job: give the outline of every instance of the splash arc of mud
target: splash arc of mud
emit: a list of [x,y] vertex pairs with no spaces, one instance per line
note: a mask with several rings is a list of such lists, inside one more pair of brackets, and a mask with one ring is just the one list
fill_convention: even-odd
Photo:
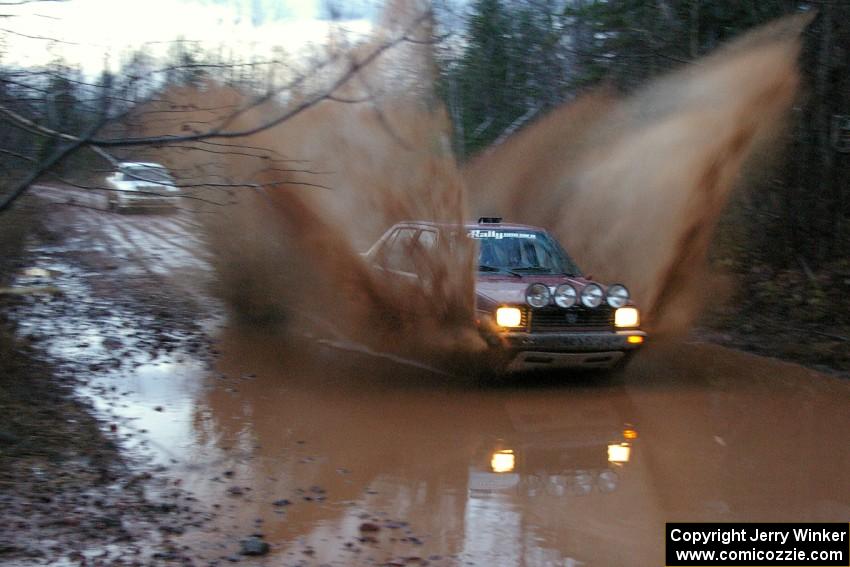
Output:
[[427,275],[427,285],[416,285],[368,265],[361,254],[391,225],[402,220],[427,219],[457,230],[467,217],[464,184],[450,150],[449,121],[428,86],[433,82],[430,46],[423,34],[431,35],[427,19],[411,27],[412,18],[397,5],[371,43],[361,45],[310,79],[315,92],[302,92],[286,104],[273,100],[231,116],[233,109],[250,107],[250,99],[238,91],[217,85],[205,85],[202,93],[192,89],[172,89],[149,114],[161,116],[167,107],[225,109],[221,111],[182,113],[179,124],[150,120],[145,135],[179,132],[187,125],[227,123],[229,130],[250,130],[310,98],[351,70],[345,62],[366,60],[373,51],[400,37],[409,38],[364,67],[326,98],[281,125],[234,141],[215,156],[198,149],[163,157],[176,172],[202,186],[197,195],[225,207],[201,206],[198,215],[215,256],[219,291],[239,318],[272,323],[285,322],[287,329],[351,338],[378,348],[424,357],[437,353],[480,351],[485,345],[474,327],[474,244],[465,238],[431,249],[416,247],[408,251],[420,272]]
[[[459,238],[454,246],[409,250],[419,272],[428,274],[426,285],[400,281],[368,265],[361,254],[394,222],[413,219],[436,221],[457,229],[470,215],[499,212],[509,220],[543,226],[553,231],[587,270],[599,279],[628,283],[656,331],[682,329],[695,315],[694,290],[698,289],[714,227],[744,164],[755,148],[774,136],[797,88],[798,34],[806,19],[793,17],[753,33],[695,65],[657,81],[627,99],[601,91],[558,109],[459,169],[449,150],[450,122],[431,91],[432,69],[428,42],[403,43],[362,68],[328,98],[275,127],[235,141],[211,154],[209,146],[163,156],[181,177],[205,186],[200,194],[227,207],[201,207],[199,216],[216,259],[220,293],[240,316],[286,322],[290,329],[318,328],[337,337],[355,338],[378,349],[409,353],[432,361],[453,353],[481,352],[485,345],[474,327],[474,244]],[[183,113],[180,123],[148,120],[145,134],[182,131],[190,124],[216,124],[226,120],[230,129],[251,129],[311,96],[303,91],[288,102],[267,101],[232,116],[234,108],[247,108],[244,94],[218,85],[206,85],[202,90],[174,89],[157,104],[169,107],[220,109]],[[356,47],[350,56],[357,60],[405,26],[396,18],[369,43]],[[332,65],[311,81],[319,91],[350,68]],[[431,33],[424,23],[414,33]]]
[[706,275],[706,255],[717,221],[749,157],[774,139],[794,98],[798,84],[799,33],[812,17],[807,15],[786,18],[747,34],[719,52],[669,76],[657,80],[630,97],[622,100],[606,92],[596,93],[549,114],[503,144],[483,153],[466,166],[464,172],[474,212],[492,211],[495,205],[514,214],[514,220],[545,226],[553,230],[586,270],[602,280],[627,282],[644,311],[646,320],[656,332],[682,332],[698,313]]

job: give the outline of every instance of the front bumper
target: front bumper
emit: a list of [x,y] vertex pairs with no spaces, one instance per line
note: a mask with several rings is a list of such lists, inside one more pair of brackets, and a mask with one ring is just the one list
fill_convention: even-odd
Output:
[[148,208],[172,208],[178,203],[175,197],[146,196],[144,197],[135,197],[118,199],[117,204],[122,208],[128,209],[135,208],[139,209]]
[[128,199],[118,202],[122,209],[168,209],[174,207],[177,202],[173,199],[161,199],[154,197],[150,199]]
[[627,330],[625,331],[599,331],[540,333],[509,332],[502,335],[502,345],[508,355],[506,370],[510,372],[538,369],[574,368],[603,369],[611,368],[630,352],[638,349],[641,345],[628,342],[630,336],[646,337],[646,333],[639,330]]

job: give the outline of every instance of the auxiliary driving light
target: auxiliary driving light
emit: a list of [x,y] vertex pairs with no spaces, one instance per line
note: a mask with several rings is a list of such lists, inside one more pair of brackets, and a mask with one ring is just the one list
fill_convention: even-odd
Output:
[[625,306],[628,302],[630,296],[627,288],[620,284],[613,284],[608,289],[606,301],[611,307],[618,308]]
[[540,283],[533,283],[526,289],[526,300],[529,305],[535,308],[539,308],[547,306],[549,304],[551,297],[550,291],[547,285]]
[[635,327],[639,326],[640,320],[638,309],[631,307],[620,307],[615,312],[615,327]]
[[555,289],[554,296],[555,303],[562,308],[569,308],[576,304],[578,296],[575,288],[569,284],[561,284]]
[[580,298],[581,302],[585,307],[592,308],[598,307],[603,302],[604,293],[602,289],[599,285],[591,283],[585,286],[581,293]]
[[521,326],[522,313],[520,309],[515,307],[499,307],[496,312],[496,321],[499,326],[504,327],[517,327]]

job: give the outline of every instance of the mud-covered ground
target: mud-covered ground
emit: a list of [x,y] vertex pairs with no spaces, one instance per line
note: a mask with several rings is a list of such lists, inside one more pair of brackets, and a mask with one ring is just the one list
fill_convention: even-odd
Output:
[[734,277],[737,291],[727,301],[711,307],[704,316],[696,334],[716,343],[729,347],[796,362],[822,371],[850,378],[850,263],[843,258],[815,273],[799,268],[780,270],[761,265],[739,267]]
[[[22,293],[0,295],[3,329],[0,443],[0,564],[9,565],[529,565],[661,565],[664,521],[846,521],[850,506],[846,492],[850,463],[845,441],[850,393],[847,382],[802,367],[695,341],[649,347],[618,383],[550,377],[489,386],[315,344],[286,346],[261,332],[227,327],[208,291],[209,265],[190,216],[181,213],[114,214],[101,210],[103,202],[80,195],[69,206],[66,192],[40,188],[15,219],[26,239],[5,237],[1,285]],[[494,456],[512,455],[508,470],[495,469]]]
[[[163,474],[166,469],[146,462],[142,451],[132,455],[121,449],[134,434],[82,393],[95,376],[110,374],[119,385],[123,376],[144,361],[186,353],[199,358],[209,358],[206,336],[197,323],[199,307],[157,284],[153,274],[111,278],[122,258],[97,248],[74,246],[79,236],[97,244],[75,220],[75,210],[41,199],[27,199],[18,209],[4,216],[0,241],[0,363],[0,486],[0,564],[132,565],[183,558],[186,553],[170,543],[168,535],[204,521],[193,508],[191,498]],[[113,405],[121,403],[120,387],[94,387],[91,393]]]

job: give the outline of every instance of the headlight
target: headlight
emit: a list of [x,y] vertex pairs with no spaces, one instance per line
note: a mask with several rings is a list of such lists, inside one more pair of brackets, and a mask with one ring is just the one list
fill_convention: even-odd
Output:
[[596,284],[589,284],[581,291],[581,303],[585,306],[591,308],[598,307],[602,302],[604,294],[602,288]]
[[574,287],[569,284],[561,284],[556,289],[554,295],[555,302],[559,307],[568,308],[576,304],[578,295]]
[[499,326],[504,327],[518,327],[521,325],[522,313],[520,309],[515,307],[501,307],[496,310],[496,321]]
[[616,284],[608,287],[607,298],[607,302],[611,307],[618,308],[623,307],[628,301],[630,296],[627,288],[620,284]]
[[637,308],[632,307],[621,307],[615,311],[615,327],[638,327],[640,323],[639,313]]
[[529,305],[536,308],[544,307],[549,304],[551,295],[548,287],[541,283],[534,283],[527,288],[526,295],[526,300]]
[[492,454],[490,462],[491,470],[495,473],[504,473],[513,472],[515,467],[515,456],[513,450],[500,450]]
[[622,464],[628,462],[630,458],[630,447],[628,443],[622,443],[620,444],[616,444],[608,445],[608,461],[611,463],[618,463]]

